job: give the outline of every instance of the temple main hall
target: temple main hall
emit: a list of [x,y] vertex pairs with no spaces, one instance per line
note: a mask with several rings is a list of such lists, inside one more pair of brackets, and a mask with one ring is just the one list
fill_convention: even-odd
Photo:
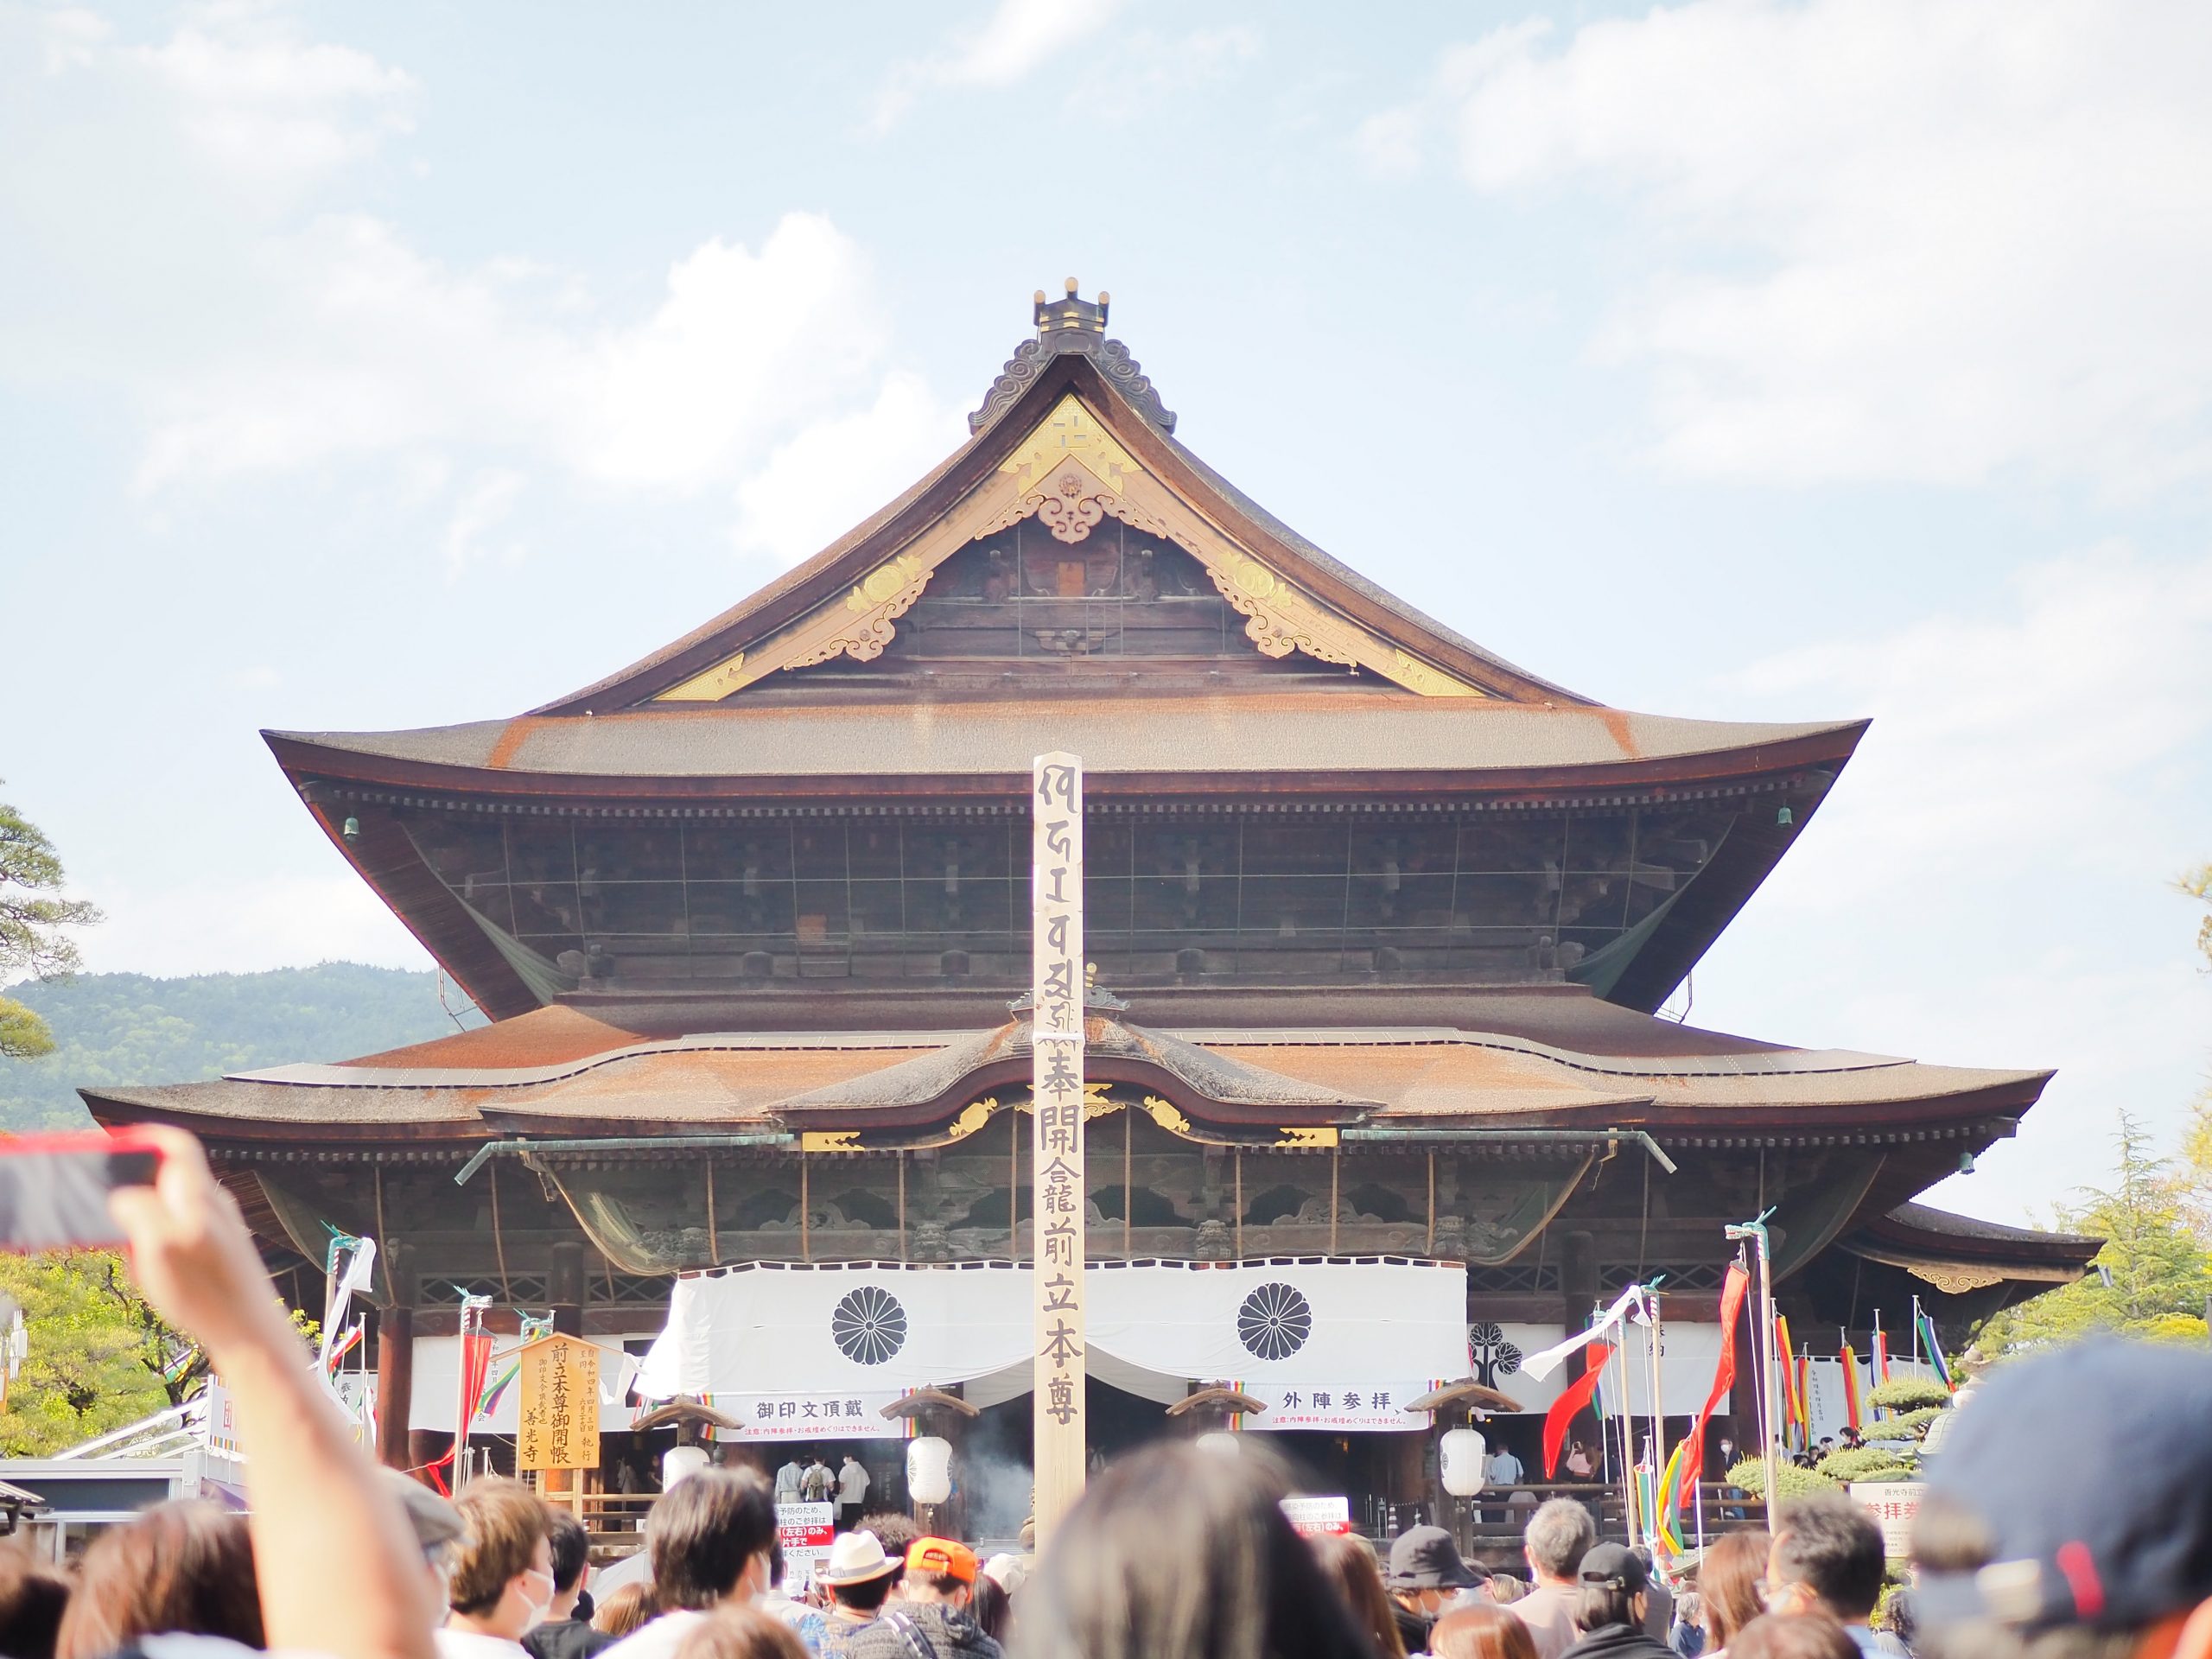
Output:
[[[1989,1312],[2080,1275],[2096,1243],[1945,1215],[1917,1198],[2016,1128],[2049,1077],[1706,1031],[1658,1013],[1839,787],[1865,722],[1729,723],[1617,709],[1502,659],[1326,554],[1206,466],[1095,299],[1046,296],[946,461],[833,545],[648,658],[515,717],[400,732],[265,734],[312,822],[490,1020],[420,1047],[189,1083],[85,1091],[101,1123],[178,1123],[200,1135],[289,1294],[318,1311],[330,1230],[379,1240],[371,1341],[382,1456],[419,1468],[456,1432],[455,1318],[465,1297],[490,1298],[495,1330],[540,1317],[631,1360],[712,1303],[684,1376],[740,1454],[855,1442],[897,1500],[901,1401],[923,1385],[960,1401],[971,1497],[1027,1461],[1027,1373],[966,1329],[1030,1252],[1028,791],[1033,755],[1067,750],[1086,768],[1088,1243],[1094,1274],[1132,1313],[1117,1338],[1094,1319],[1090,1422],[1097,1455],[1181,1427],[1179,1403],[1224,1383],[1264,1404],[1242,1416],[1367,1518],[1436,1496],[1434,1421],[1406,1401],[1465,1378],[1510,1398],[1488,1430],[1533,1460],[1533,1425],[1575,1366],[1541,1383],[1516,1369],[1630,1282],[1664,1274],[1667,1414],[1694,1411],[1711,1377],[1726,1226],[1770,1210],[1778,1300],[1815,1353],[1881,1319],[1902,1354],[1916,1296],[1954,1345]],[[603,1412],[608,1492],[652,1478],[628,1368]],[[512,1399],[475,1426],[494,1460],[513,1428]],[[1359,1340],[1359,1319],[1398,1319],[1405,1342]]]

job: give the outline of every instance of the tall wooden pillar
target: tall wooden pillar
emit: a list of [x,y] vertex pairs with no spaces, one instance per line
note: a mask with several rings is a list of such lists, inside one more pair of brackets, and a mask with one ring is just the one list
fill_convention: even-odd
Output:
[[554,1331],[560,1334],[582,1338],[584,1313],[588,1302],[588,1281],[585,1268],[585,1248],[582,1242],[562,1242],[551,1247],[549,1295]]
[[414,1465],[409,1434],[411,1404],[413,1351],[413,1308],[396,1304],[378,1310],[376,1319],[378,1392],[376,1419],[378,1459],[385,1465],[403,1470]]

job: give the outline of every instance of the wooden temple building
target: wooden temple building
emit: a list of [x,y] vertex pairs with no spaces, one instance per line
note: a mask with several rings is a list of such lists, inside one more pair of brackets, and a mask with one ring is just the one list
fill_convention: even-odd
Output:
[[[639,1351],[662,1325],[675,1275],[741,1262],[998,1262],[1029,1254],[1027,784],[1033,754],[1070,750],[1086,766],[1090,1253],[1112,1259],[1414,1258],[1463,1262],[1482,1379],[1534,1406],[1499,1352],[1560,1339],[1630,1281],[1663,1271],[1671,1334],[1712,1319],[1729,1224],[1772,1207],[1779,1299],[1813,1348],[1882,1317],[1903,1353],[1916,1294],[1955,1344],[1977,1318],[2082,1274],[2096,1242],[1994,1227],[1926,1208],[1916,1196],[2015,1129],[2049,1077],[1730,1036],[1656,1013],[1816,816],[1866,725],[1726,723],[1622,711],[1503,661],[1305,540],[1186,448],[1160,395],[1074,284],[1047,300],[944,464],[823,552],[654,655],[525,715],[417,731],[266,734],[313,821],[492,1021],[416,1048],[191,1084],[86,1091],[101,1123],[175,1122],[199,1133],[282,1275],[316,1307],[327,1227],[382,1241],[373,1344],[388,1461],[420,1465],[448,1442],[417,1351],[451,1332],[464,1294]],[[1293,1449],[1370,1500],[1428,1491],[1416,1435],[1312,1434]],[[1178,1429],[1160,1405],[1093,1378],[1096,1433],[1119,1441]]]

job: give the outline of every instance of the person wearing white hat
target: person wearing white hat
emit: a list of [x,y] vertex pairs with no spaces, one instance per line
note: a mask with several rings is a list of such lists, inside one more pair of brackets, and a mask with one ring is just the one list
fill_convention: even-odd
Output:
[[842,1659],[858,1634],[877,1622],[902,1561],[887,1554],[875,1533],[863,1529],[838,1535],[817,1577],[830,1592],[835,1604],[826,1617],[820,1659]]

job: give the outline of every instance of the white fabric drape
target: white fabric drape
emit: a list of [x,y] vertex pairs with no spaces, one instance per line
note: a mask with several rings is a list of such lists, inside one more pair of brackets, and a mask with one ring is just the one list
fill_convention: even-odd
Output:
[[[1464,1267],[1375,1258],[1368,1261],[1101,1264],[1086,1270],[1090,1346],[1100,1374],[1231,1381],[1257,1391],[1388,1393],[1402,1402],[1438,1382],[1468,1374]],[[643,1363],[639,1385],[647,1396],[867,1395],[971,1381],[1027,1366],[1032,1341],[1027,1267],[761,1264],[677,1282],[668,1325]]]

